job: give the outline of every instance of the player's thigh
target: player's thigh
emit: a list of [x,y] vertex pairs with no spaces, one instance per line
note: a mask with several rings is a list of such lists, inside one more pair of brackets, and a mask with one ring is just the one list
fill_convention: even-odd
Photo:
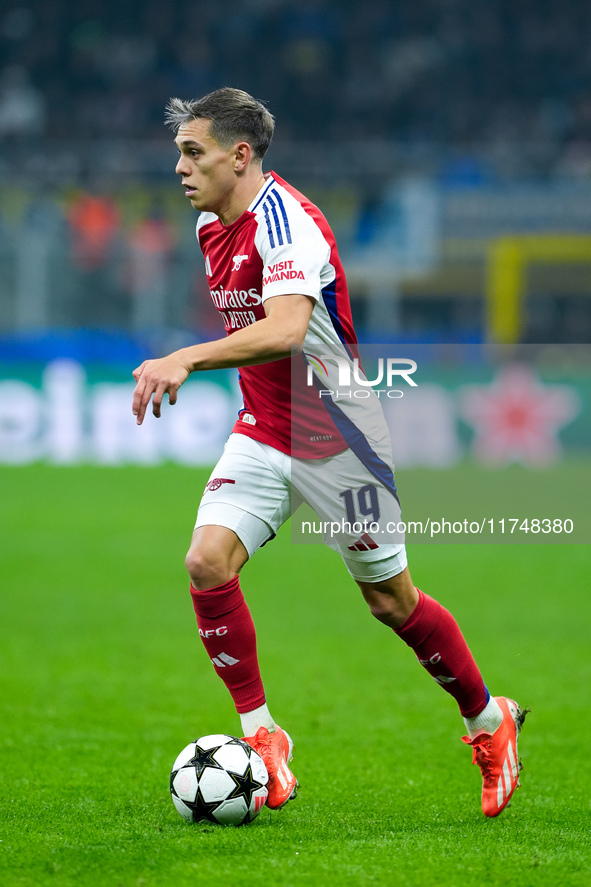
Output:
[[392,476],[385,469],[383,481],[349,449],[332,458],[323,460],[293,460],[291,481],[324,522],[324,542],[340,553],[347,570],[358,583],[369,585],[387,582],[397,576],[402,577],[395,581],[397,586],[403,582],[402,575],[407,567],[407,561],[399,502],[392,481]]
[[200,504],[195,525],[195,532],[206,526],[226,528],[233,531],[244,547],[249,558],[262,545],[269,541],[289,516],[290,506],[289,469],[289,457],[270,447],[261,444],[241,434],[232,434],[206,485]]
[[333,548],[359,545],[361,551],[364,547],[363,541],[369,535],[368,544],[403,544],[405,535],[400,532],[401,527],[400,508],[390,467],[384,464],[383,479],[360,460],[349,448],[348,449],[332,457],[320,460],[292,459],[292,484],[295,491],[312,507],[323,523],[324,541]]

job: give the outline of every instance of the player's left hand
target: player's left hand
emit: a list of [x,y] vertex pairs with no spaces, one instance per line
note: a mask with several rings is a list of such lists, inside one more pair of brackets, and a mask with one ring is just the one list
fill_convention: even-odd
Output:
[[161,414],[161,405],[164,394],[168,394],[169,404],[176,404],[178,390],[187,378],[190,372],[190,368],[183,359],[182,352],[174,352],[166,357],[157,359],[146,360],[132,372],[136,382],[133,398],[132,409],[138,425],[142,424],[148,406],[152,398],[152,410],[155,417],[159,418]]

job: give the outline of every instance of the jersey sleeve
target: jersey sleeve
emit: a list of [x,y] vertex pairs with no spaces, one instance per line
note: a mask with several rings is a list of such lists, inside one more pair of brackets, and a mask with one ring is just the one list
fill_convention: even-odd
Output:
[[290,195],[273,192],[263,205],[259,218],[255,243],[263,262],[262,301],[276,295],[300,294],[312,297],[317,301],[320,297],[323,284],[323,276],[330,258],[330,247],[319,228],[314,221],[297,201],[290,199]]

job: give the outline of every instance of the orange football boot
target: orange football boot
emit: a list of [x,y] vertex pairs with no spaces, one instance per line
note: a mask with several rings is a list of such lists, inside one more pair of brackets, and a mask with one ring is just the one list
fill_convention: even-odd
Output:
[[528,710],[523,711],[515,701],[504,697],[495,697],[503,713],[503,721],[493,734],[484,732],[471,739],[465,735],[461,740],[473,748],[473,764],[478,765],[483,776],[482,809],[485,816],[496,817],[508,805],[515,790],[519,785],[519,772],[522,767],[518,757],[517,740]]
[[266,727],[260,727],[254,737],[243,737],[245,741],[260,755],[264,762],[269,776],[267,806],[272,809],[280,808],[296,796],[298,785],[297,779],[287,766],[293,755],[293,742],[287,733],[277,725],[276,731],[271,733]]

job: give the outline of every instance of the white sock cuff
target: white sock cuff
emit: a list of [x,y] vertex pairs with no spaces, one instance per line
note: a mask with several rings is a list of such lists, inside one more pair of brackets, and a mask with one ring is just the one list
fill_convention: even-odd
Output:
[[244,736],[249,737],[254,736],[260,727],[264,726],[271,732],[276,731],[276,725],[270,713],[266,703],[261,706],[249,712],[244,713],[240,713],[241,726]]
[[473,738],[483,732],[493,734],[503,721],[503,713],[495,698],[491,696],[488,703],[480,714],[473,718],[464,718],[464,722],[468,731],[470,738]]

